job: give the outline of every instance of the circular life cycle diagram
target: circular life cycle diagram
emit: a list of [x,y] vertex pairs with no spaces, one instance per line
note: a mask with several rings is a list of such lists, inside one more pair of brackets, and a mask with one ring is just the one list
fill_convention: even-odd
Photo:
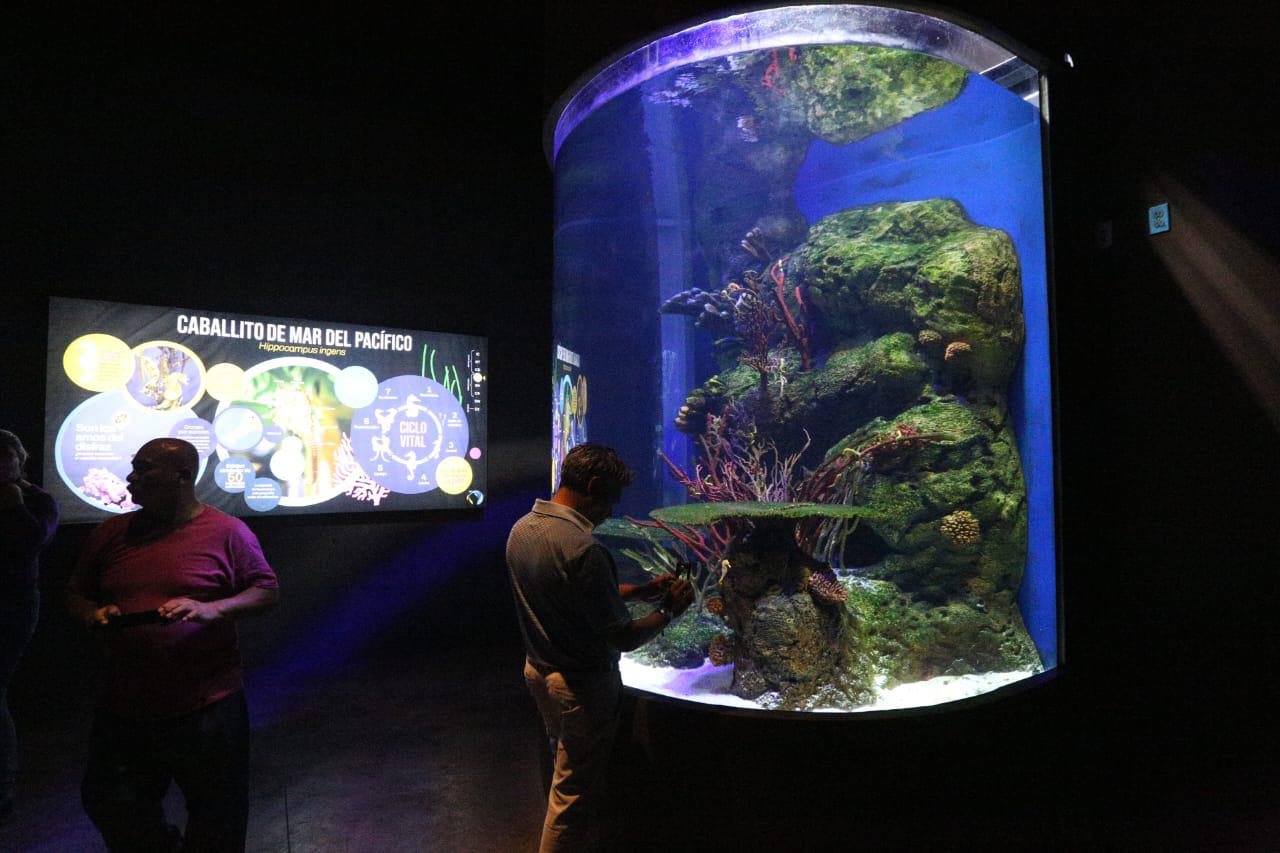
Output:
[[465,457],[469,450],[469,430],[462,404],[440,383],[417,375],[402,375],[381,382],[374,401],[354,413],[351,423],[351,443],[357,461],[372,480],[395,493],[420,494],[438,488],[449,494],[462,494],[470,485],[474,471]]

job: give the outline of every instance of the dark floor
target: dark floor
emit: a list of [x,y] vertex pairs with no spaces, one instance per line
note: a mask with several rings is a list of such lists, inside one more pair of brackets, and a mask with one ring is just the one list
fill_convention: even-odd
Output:
[[[543,809],[537,750],[540,742],[532,704],[524,692],[518,656],[507,654],[504,659],[476,660],[454,656],[378,661],[329,679],[311,689],[277,719],[254,728],[249,850],[264,853],[322,851],[512,851],[535,849]],[[62,853],[105,849],[79,806],[78,783],[89,717],[82,712],[19,717],[24,759],[19,819],[0,831],[0,850]],[[181,823],[181,798],[171,791],[170,814]]]
[[[1146,717],[1062,712],[1061,687],[1052,684],[975,709],[901,719],[772,722],[629,699],[610,779],[608,851],[1023,851],[1258,851],[1280,849],[1280,774],[1265,752],[1250,756],[1238,737],[1224,731],[1223,750],[1203,738],[1214,726],[1186,729],[1191,745]],[[522,684],[518,649],[473,648],[425,654],[382,650],[282,700],[269,684],[250,684],[250,698],[257,696],[250,851],[473,851],[518,853],[535,849],[543,809],[539,724]],[[88,700],[70,699],[58,707],[17,708],[25,758],[18,820],[0,831],[0,851],[101,851],[102,845],[79,807],[77,787],[88,723]],[[171,816],[181,821],[181,799],[170,795]]]

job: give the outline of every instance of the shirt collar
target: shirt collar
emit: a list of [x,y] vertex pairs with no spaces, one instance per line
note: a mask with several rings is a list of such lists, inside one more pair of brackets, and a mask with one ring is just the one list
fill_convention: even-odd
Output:
[[565,505],[542,499],[535,499],[532,511],[539,514],[557,517],[568,521],[574,524],[586,533],[591,533],[595,527],[584,515]]

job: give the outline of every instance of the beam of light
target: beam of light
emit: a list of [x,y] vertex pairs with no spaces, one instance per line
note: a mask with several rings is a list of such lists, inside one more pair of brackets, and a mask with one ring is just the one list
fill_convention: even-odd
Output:
[[339,672],[377,639],[381,630],[428,600],[434,589],[458,573],[473,569],[476,564],[503,566],[502,548],[511,525],[544,493],[519,492],[487,504],[481,518],[475,522],[444,524],[429,531],[382,565],[373,566],[334,602],[316,615],[305,632],[291,637],[273,650],[268,660],[248,671],[251,719],[254,729],[269,726],[288,714],[315,687]]
[[263,662],[248,669],[247,678],[252,727],[261,729],[278,721],[368,648],[384,628],[430,599],[433,591],[457,575],[481,565],[503,567],[503,547],[511,525],[530,508],[535,498],[545,497],[545,470],[550,451],[547,441],[535,438],[495,441],[489,445],[488,498],[478,519],[434,526],[381,565],[372,565],[336,600],[316,614],[307,627],[275,645]]
[[1150,237],[1152,248],[1275,425],[1280,429],[1280,287],[1280,265],[1174,178],[1161,173],[1145,183],[1149,197],[1169,201],[1172,221],[1170,231]]

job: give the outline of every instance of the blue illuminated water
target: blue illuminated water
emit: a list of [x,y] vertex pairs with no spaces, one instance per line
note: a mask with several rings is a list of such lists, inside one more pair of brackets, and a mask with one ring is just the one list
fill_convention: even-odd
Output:
[[1019,603],[1028,629],[1048,668],[1057,665],[1057,618],[1054,537],[1053,443],[1042,165],[1038,110],[981,76],[970,74],[960,95],[950,103],[860,141],[840,146],[815,139],[795,181],[795,200],[810,224],[844,209],[874,203],[949,198],[959,202],[975,223],[1005,231],[1012,238],[1021,266],[1026,339],[1023,362],[1010,390],[1010,411],[1018,441],[1028,492],[1029,553]]

